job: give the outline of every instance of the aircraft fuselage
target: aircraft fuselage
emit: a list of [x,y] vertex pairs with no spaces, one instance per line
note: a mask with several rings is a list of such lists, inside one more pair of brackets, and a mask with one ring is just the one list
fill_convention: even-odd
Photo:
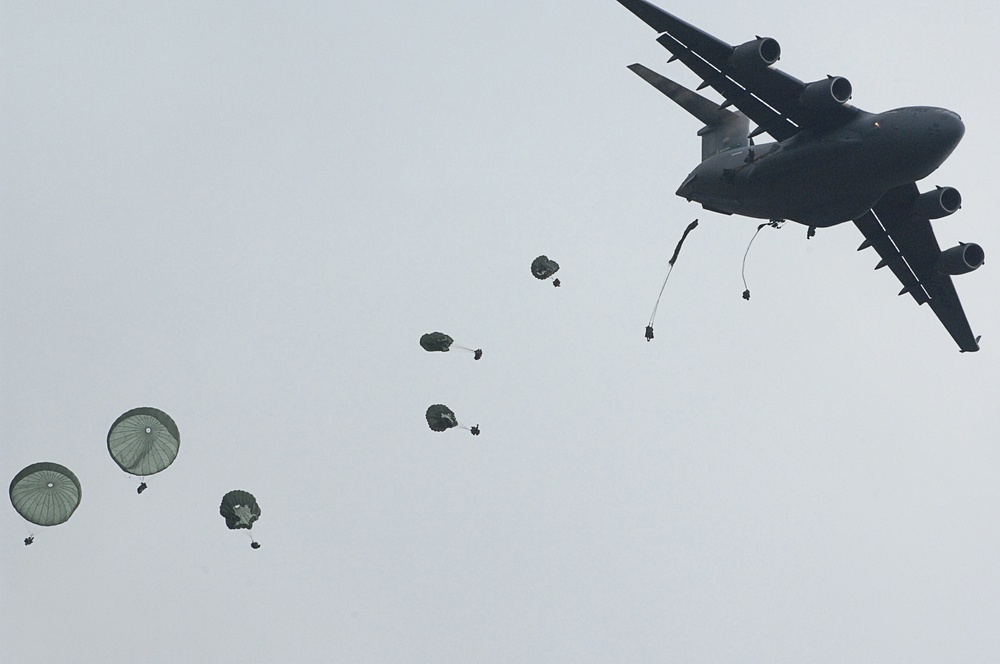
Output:
[[961,118],[953,111],[931,107],[907,107],[876,114],[859,111],[856,118],[847,124],[828,131],[803,130],[786,140],[736,149],[708,158],[692,171],[677,191],[677,195],[700,203],[708,210],[763,219],[784,219],[819,227],[827,227],[857,218],[866,213],[888,189],[923,179],[939,167],[959,143],[965,131]]

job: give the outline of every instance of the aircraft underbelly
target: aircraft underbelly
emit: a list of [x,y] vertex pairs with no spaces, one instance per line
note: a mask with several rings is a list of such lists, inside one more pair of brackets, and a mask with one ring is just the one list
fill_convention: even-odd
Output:
[[740,190],[737,195],[744,207],[757,213],[751,216],[773,219],[786,219],[810,225],[827,226],[851,220],[863,214],[875,203],[883,192],[895,185],[885,174],[875,159],[870,158],[856,141],[841,141],[824,144],[820,142],[798,150],[776,150],[753,161],[734,182]]

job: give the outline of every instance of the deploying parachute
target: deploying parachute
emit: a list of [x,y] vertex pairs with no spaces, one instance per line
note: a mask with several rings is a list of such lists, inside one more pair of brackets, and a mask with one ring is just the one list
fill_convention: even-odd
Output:
[[[422,335],[419,342],[422,348],[429,352],[448,352],[454,342],[453,338],[446,334],[441,332],[433,332]],[[474,353],[474,360],[479,360],[482,356],[482,349],[473,349],[459,345],[454,347]]]
[[[168,467],[177,456],[180,442],[178,428],[170,416],[155,408],[143,407],[130,410],[123,414],[112,424],[107,437],[108,450],[115,462],[126,472],[133,475],[144,477],[158,473]],[[143,481],[136,492],[141,493],[146,487]]]
[[[743,299],[749,301],[750,297],[750,291],[745,278],[745,271],[747,256],[754,241],[761,230],[765,227],[769,227],[777,229],[781,228],[784,223],[784,220],[772,220],[766,223],[759,224],[746,249],[743,259],[741,275],[743,279],[745,289],[742,295]],[[814,230],[810,227],[810,232],[814,234]],[[813,235],[807,235],[808,240]]]
[[468,429],[474,435],[479,435],[480,431],[478,424],[471,428],[462,426],[458,421],[454,412],[449,408],[442,404],[435,404],[428,407],[425,416],[430,429],[437,432],[442,432],[454,427],[459,427]]
[[[16,511],[29,522],[41,526],[51,526],[61,524],[68,520],[80,503],[82,492],[81,486],[76,476],[64,466],[48,462],[40,462],[28,466],[15,475],[9,487],[10,500]],[[25,539],[25,545],[31,544],[34,539],[32,535]]]
[[[533,276],[540,280],[544,280],[555,274],[559,269],[558,263],[550,259],[544,255],[540,255],[534,259],[531,265],[531,271]],[[552,284],[557,287],[561,285],[559,279],[555,279]]]
[[652,340],[654,336],[654,332],[653,327],[657,310],[667,282],[668,281],[683,244],[687,237],[698,225],[698,219],[694,219],[685,229],[673,252],[672,256],[668,262],[669,268],[666,276],[655,304],[649,321],[645,330],[645,337],[647,342]]
[[[261,510],[254,496],[248,492],[241,490],[233,490],[223,496],[220,507],[220,513],[225,519],[227,527],[232,530],[241,529],[251,529],[254,523],[261,516]],[[261,547],[251,536],[251,547],[255,549]]]

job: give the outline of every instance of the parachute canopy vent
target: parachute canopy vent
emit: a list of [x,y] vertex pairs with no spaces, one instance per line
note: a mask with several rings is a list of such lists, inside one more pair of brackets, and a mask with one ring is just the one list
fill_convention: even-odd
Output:
[[56,463],[40,462],[28,466],[15,475],[10,485],[9,493],[12,504],[17,512],[28,521],[39,526],[49,526],[61,524],[68,520],[80,503],[82,492],[81,486],[77,478],[69,469]]
[[154,408],[144,407],[132,409],[122,415],[112,424],[107,437],[108,450],[115,461],[125,472],[143,477],[155,474],[167,468],[177,456],[180,442],[178,428],[172,419],[164,412]]

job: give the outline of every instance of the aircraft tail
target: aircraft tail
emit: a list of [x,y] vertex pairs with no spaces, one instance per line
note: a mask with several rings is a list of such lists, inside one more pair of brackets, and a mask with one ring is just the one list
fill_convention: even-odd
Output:
[[669,97],[679,105],[706,125],[697,133],[702,139],[702,161],[722,152],[749,145],[749,119],[741,113],[720,108],[719,105],[649,69],[637,63],[629,66],[628,68]]

